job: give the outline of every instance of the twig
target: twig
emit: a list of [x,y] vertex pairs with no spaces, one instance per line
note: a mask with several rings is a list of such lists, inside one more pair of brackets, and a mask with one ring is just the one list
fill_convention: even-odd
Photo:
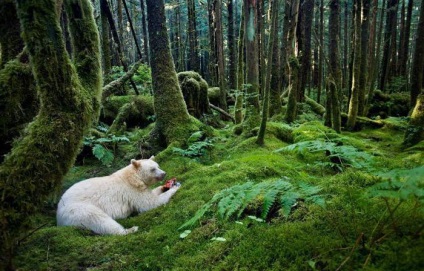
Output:
[[220,108],[210,103],[209,102],[209,106],[213,109],[217,111],[223,115],[229,117],[233,122],[234,124],[235,122],[235,118],[231,115],[227,113],[227,112]]
[[337,271],[341,269],[350,259],[354,251],[357,247],[359,244],[359,243],[362,239],[364,235],[364,233],[361,233],[356,240],[354,245],[351,250],[349,254],[346,258],[336,270]]
[[30,232],[19,240],[17,242],[18,245],[23,241],[33,234],[40,229],[48,224],[49,223],[45,223],[43,224]]

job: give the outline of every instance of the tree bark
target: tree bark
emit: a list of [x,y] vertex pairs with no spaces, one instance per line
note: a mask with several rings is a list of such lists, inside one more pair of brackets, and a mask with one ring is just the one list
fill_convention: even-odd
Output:
[[268,118],[270,89],[271,85],[271,81],[273,66],[273,62],[279,59],[273,58],[273,53],[274,49],[277,49],[275,45],[278,41],[278,24],[279,4],[279,0],[271,0],[270,3],[271,14],[270,31],[270,37],[268,47],[268,55],[267,74],[265,82],[265,86],[264,90],[262,112],[262,118],[256,141],[257,145],[263,145],[265,136],[266,126]]
[[142,27],[143,41],[144,55],[144,59],[143,57],[144,62],[150,65],[150,60],[148,44],[148,39],[147,26],[145,8],[145,4],[144,0],[140,0],[140,5],[142,20]]
[[244,78],[245,70],[244,72],[245,62],[244,63],[245,55],[245,16],[243,11],[241,14],[238,45],[237,69],[237,84],[236,99],[234,108],[235,112],[234,113],[235,123],[240,124],[243,120],[243,100],[245,91],[244,90]]
[[419,22],[417,27],[417,31],[415,43],[415,50],[412,62],[411,79],[411,106],[416,105],[417,98],[420,92],[421,93],[423,88],[424,58],[424,1],[422,1],[420,12],[420,17]]
[[228,31],[227,35],[228,45],[228,57],[229,61],[228,62],[228,83],[229,89],[233,90],[237,89],[237,61],[235,37],[235,28],[234,5],[234,0],[227,0],[228,20]]
[[194,0],[187,0],[188,15],[188,35],[189,45],[188,68],[189,72],[190,70],[198,72],[200,71],[200,62],[198,54],[198,43],[197,30],[196,17],[195,4]]
[[244,0],[244,10],[243,10],[245,17],[245,35],[246,57],[246,81],[247,87],[246,96],[246,118],[243,124],[244,133],[250,133],[250,131],[260,123],[259,108],[259,70],[258,47],[258,42],[257,40],[259,36],[257,26],[257,6],[255,0]]
[[24,46],[22,39],[20,35],[19,23],[14,2],[11,0],[4,0],[0,2],[0,69],[2,69],[6,63],[10,60],[14,59],[22,50]]
[[368,75],[368,51],[369,29],[370,24],[369,22],[369,18],[370,0],[362,0],[362,9],[361,34],[360,32],[361,38],[361,55],[360,62],[361,60],[360,67],[359,81],[358,102],[358,116],[364,116],[366,111],[365,101],[367,81]]
[[342,85],[341,78],[340,59],[339,44],[340,38],[339,34],[340,24],[340,4],[339,0],[331,0],[329,4],[330,8],[329,24],[329,44],[328,51],[331,52],[331,56],[329,59],[329,74],[328,85],[330,97],[328,97],[331,101],[331,107],[327,114],[331,114],[331,126],[337,133],[341,133],[341,118],[340,105],[341,83]]
[[360,84],[360,78],[361,56],[361,0],[355,0],[354,3],[354,56],[353,63],[352,82],[352,86],[351,95],[349,103],[348,118],[346,126],[348,130],[352,130],[355,128],[356,120],[358,113],[358,104]]

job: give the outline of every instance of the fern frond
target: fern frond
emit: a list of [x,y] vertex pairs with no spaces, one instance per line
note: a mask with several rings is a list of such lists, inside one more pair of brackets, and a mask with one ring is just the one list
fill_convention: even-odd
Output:
[[201,209],[199,209],[191,219],[187,221],[181,226],[177,229],[179,230],[192,226],[203,217],[206,212],[210,209],[211,205],[209,202],[205,204],[204,204]]
[[301,196],[298,192],[290,191],[281,196],[280,199],[281,207],[283,211],[282,212],[283,216],[287,217],[290,214],[292,206],[294,205]]
[[262,211],[262,218],[265,219],[268,215],[270,209],[276,200],[277,196],[279,193],[279,191],[277,190],[269,190],[265,193],[264,197],[264,201]]

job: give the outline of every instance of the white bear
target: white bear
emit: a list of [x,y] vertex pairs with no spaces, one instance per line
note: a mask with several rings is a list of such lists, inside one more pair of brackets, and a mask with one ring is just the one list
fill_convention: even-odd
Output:
[[89,229],[98,234],[107,235],[124,235],[138,231],[138,226],[126,229],[114,220],[127,217],[134,212],[143,212],[167,203],[179,188],[179,185],[175,185],[165,192],[162,191],[162,185],[152,190],[147,187],[163,179],[166,173],[160,169],[158,164],[154,161],[153,156],[149,159],[137,160],[132,159],[131,164],[108,176],[92,178],[76,183],[65,192],[58,204],[57,215],[57,224],[60,226],[71,225],[83,228]]

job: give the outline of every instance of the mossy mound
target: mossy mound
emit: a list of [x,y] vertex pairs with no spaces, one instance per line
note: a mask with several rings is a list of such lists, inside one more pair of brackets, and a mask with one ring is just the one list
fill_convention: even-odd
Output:
[[368,115],[372,117],[379,116],[382,118],[386,118],[389,116],[399,117],[403,116],[407,116],[409,112],[410,95],[406,92],[388,94],[384,93],[379,90],[374,92],[374,95],[371,101],[369,110]]
[[192,71],[185,71],[177,74],[179,83],[183,94],[184,99],[186,103],[188,112],[193,116],[199,119],[206,114],[210,114],[209,102],[208,95],[208,85],[206,81],[196,72]]
[[139,127],[143,128],[154,121],[154,116],[155,114],[153,104],[153,97],[149,95],[127,95],[125,96],[111,96],[104,102],[100,118],[101,121],[108,124],[112,124],[119,114],[126,110],[125,115],[121,121],[126,123],[127,128]]

